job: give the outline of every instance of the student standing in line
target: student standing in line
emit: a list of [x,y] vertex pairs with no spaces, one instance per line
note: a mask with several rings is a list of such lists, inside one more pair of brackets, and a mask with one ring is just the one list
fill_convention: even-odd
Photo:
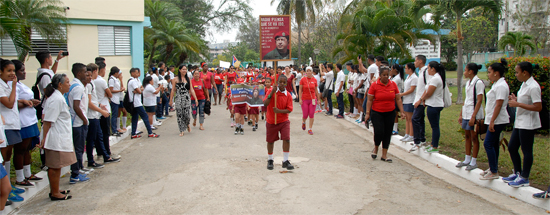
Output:
[[[502,179],[510,186],[517,187],[529,186],[529,178],[531,169],[533,162],[533,146],[536,129],[541,128],[541,122],[539,112],[542,110],[541,87],[533,77],[534,73],[534,69],[539,69],[539,65],[528,62],[520,62],[515,68],[515,75],[518,81],[523,82],[519,91],[517,97],[512,93],[509,97],[509,106],[517,108],[513,131],[508,146],[508,150],[514,166],[514,172],[510,176]],[[519,151],[520,146],[523,153],[523,167]]]
[[300,80],[299,94],[300,104],[302,108],[303,115],[302,126],[302,130],[306,130],[306,121],[309,116],[308,134],[313,135],[312,126],[313,126],[315,109],[319,93],[316,79],[313,76],[313,71],[312,67],[306,67],[306,76]]
[[413,128],[412,121],[412,117],[414,109],[413,103],[415,95],[418,78],[415,73],[415,68],[414,63],[409,63],[405,65],[405,71],[407,75],[407,78],[404,83],[404,92],[399,95],[402,99],[403,103],[403,106],[406,118],[406,129],[405,136],[400,141],[406,142],[410,142],[414,140]]
[[327,96],[324,103],[329,105],[326,114],[324,115],[328,116],[332,116],[333,115],[333,111],[332,96],[334,88],[334,81],[335,83],[334,77],[333,66],[332,64],[328,64],[325,69],[325,65],[321,64],[321,69],[322,75],[324,72],[325,80],[325,90],[328,90],[328,93],[325,93]]
[[[161,87],[155,88],[153,86],[153,78],[150,76],[144,78],[142,85],[144,89],[143,94],[143,105],[150,121],[151,121],[155,120],[153,118],[156,112],[156,108],[159,108],[156,104],[156,95],[161,89]],[[152,130],[156,130],[157,128],[153,126],[151,128]]]
[[347,63],[346,66],[346,68],[349,72],[347,76],[347,85],[349,90],[346,90],[347,97],[350,104],[350,109],[348,113],[345,113],[345,115],[349,115],[351,117],[355,116],[353,115],[355,108],[355,100],[353,94],[353,87],[355,79],[357,75],[356,71],[354,70],[353,69],[353,64],[351,63]]
[[[280,75],[277,81],[277,87],[274,87],[270,92],[266,92],[268,95],[264,101],[264,106],[267,106],[266,137],[268,156],[267,170],[273,170],[274,168],[273,154],[274,142],[280,139],[283,141],[283,160],[282,167],[292,171],[295,167],[289,162],[290,136],[290,126],[289,115],[293,110],[293,102],[292,97],[286,89],[288,82],[287,77],[283,75]],[[277,114],[276,121],[275,118],[275,114]]]
[[[123,133],[127,131],[127,114],[128,114],[126,110],[123,106],[124,93],[122,91],[120,94],[119,108],[118,111],[119,111],[117,121],[117,130],[121,133]],[[121,89],[126,89],[124,88],[123,79],[123,75],[121,71],[117,79],[119,80]],[[121,125],[122,122],[122,127]]]
[[111,131],[115,136],[119,136],[123,133],[116,128],[120,125],[119,111],[119,107],[122,107],[120,101],[121,97],[123,97],[122,92],[126,90],[122,87],[121,82],[118,77],[121,76],[122,72],[118,67],[112,67],[110,71],[108,80],[109,88],[113,96],[110,99],[110,104],[112,112],[111,119]]
[[143,107],[141,94],[143,93],[143,88],[142,84],[139,80],[140,72],[139,68],[131,68],[130,71],[131,77],[128,83],[128,88],[129,98],[132,102],[134,106],[134,110],[132,114],[132,126],[131,139],[138,138],[142,136],[136,133],[139,118],[137,117],[141,117],[148,132],[148,137],[157,138],[160,136],[154,133],[153,133],[149,119]]
[[338,115],[334,116],[338,119],[343,119],[344,117],[345,106],[344,101],[343,95],[345,91],[345,74],[342,70],[342,65],[340,64],[336,64],[336,66],[335,70],[337,74],[337,77],[335,83],[335,94],[337,101],[339,111]]
[[77,162],[71,165],[71,174],[70,183],[73,184],[80,182],[84,182],[89,180],[86,174],[80,173],[80,170],[84,169],[83,162],[83,154],[88,131],[88,125],[89,123],[87,115],[88,111],[88,104],[89,100],[85,85],[91,82],[91,72],[87,72],[86,66],[81,63],[75,63],[72,67],[72,72],[75,77],[71,83],[72,89],[68,89],[68,100],[71,114],[72,124],[73,144]]
[[440,114],[444,107],[444,96],[446,84],[446,75],[444,66],[439,63],[435,61],[429,62],[428,70],[428,74],[432,77],[425,88],[426,89],[420,100],[416,104],[415,102],[415,107],[417,107],[422,103],[426,106],[427,114],[428,119],[432,130],[432,139],[431,146],[426,147],[426,152],[431,153],[435,153],[439,152],[440,127],[439,128],[440,120]]
[[[419,75],[416,90],[415,98],[413,102],[415,106],[414,109],[412,119],[414,138],[414,144],[410,151],[419,150],[421,146],[426,145],[425,130],[425,110],[426,106],[422,103],[419,103],[421,98],[424,93],[426,89],[427,84],[431,78],[427,71],[428,67],[424,64],[426,64],[426,57],[423,55],[417,55],[414,63],[416,68],[419,68]],[[420,105],[416,105],[417,103]]]
[[[95,90],[99,104],[103,106],[106,111],[107,111],[108,115],[100,115],[100,129],[102,130],[103,140],[104,147],[108,157],[114,157],[118,159],[120,158],[119,155],[113,156],[110,149],[110,138],[111,134],[110,127],[111,116],[110,115],[112,111],[109,100],[113,95],[109,88],[108,84],[104,79],[106,72],[106,67],[105,63],[98,63],[99,70],[96,78],[95,75],[92,81],[94,85],[97,89]],[[104,156],[101,152],[96,153],[100,156]]]
[[[394,64],[392,67],[391,74],[391,80],[397,84],[399,91],[399,93],[403,93],[404,91],[404,85],[403,81],[404,77],[404,68],[398,64]],[[394,123],[393,128],[392,134],[395,135],[399,134],[398,131],[398,115],[396,115]]]
[[[61,168],[77,163],[77,161],[74,150],[73,139],[72,116],[63,94],[68,93],[70,89],[69,78],[64,74],[57,74],[53,76],[50,84],[44,89],[46,98],[44,106],[43,131],[43,137],[39,147],[44,149],[46,156],[46,165],[48,168],[48,177],[50,188],[50,192],[49,196],[52,201],[63,200],[67,200],[73,198],[67,194],[71,191],[67,190],[60,191],[59,186],[61,174]],[[83,68],[83,64],[78,64],[78,73]]]
[[[369,65],[368,69],[367,67],[366,69],[364,65],[363,66],[362,59],[358,57],[359,64],[361,72],[364,74],[363,82],[364,88],[360,91],[357,92],[359,93],[363,93],[363,95],[358,95],[363,98],[362,109],[366,111],[367,101],[368,101],[367,96],[367,91],[369,88],[374,79],[378,77],[378,72],[380,64],[381,66],[381,62],[384,58],[380,56],[379,56],[381,60],[378,60],[378,58],[375,58],[374,55],[368,55],[367,57]],[[360,117],[360,122],[363,122],[365,117],[365,113],[362,114],[364,115]]]
[[493,63],[488,69],[488,77],[490,81],[494,82],[490,91],[486,93],[487,98],[486,105],[486,113],[484,122],[488,127],[486,137],[484,141],[484,145],[490,168],[482,173],[481,180],[489,180],[498,179],[498,163],[500,139],[500,134],[509,122],[509,116],[506,109],[508,105],[509,87],[505,80],[504,76],[507,70],[508,63],[504,58],[498,63]]
[[481,79],[477,77],[478,70],[483,67],[474,63],[471,63],[466,65],[464,76],[468,81],[465,87],[465,100],[459,118],[459,122],[464,130],[465,132],[465,160],[458,163],[455,167],[459,168],[465,166],[467,171],[470,171],[477,168],[477,160],[479,149],[479,142],[478,135],[474,129],[476,121],[484,118],[482,104],[483,100],[483,96],[485,93],[485,85]]

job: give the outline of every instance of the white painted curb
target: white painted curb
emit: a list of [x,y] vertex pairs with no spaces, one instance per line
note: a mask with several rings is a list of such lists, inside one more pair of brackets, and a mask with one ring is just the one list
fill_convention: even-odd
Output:
[[[421,149],[410,153],[416,155],[446,170],[472,182],[480,186],[494,190],[506,195],[513,197],[522,201],[546,210],[550,210],[550,201],[535,199],[531,196],[536,193],[545,192],[533,187],[527,187],[515,188],[511,187],[504,182],[500,176],[499,179],[491,180],[480,180],[480,174],[483,170],[478,168],[471,171],[466,171],[465,168],[456,168],[455,166],[459,161],[442,154],[436,153],[431,154],[425,152],[423,148]],[[407,152],[413,147],[409,142],[404,142],[400,141],[403,137],[399,135],[392,135],[391,144]],[[373,132],[373,128],[368,129],[362,124],[355,123],[355,119],[345,116],[346,120],[368,131]],[[334,109],[335,113],[337,113],[337,109]]]
[[[41,171],[35,174],[38,178],[39,177],[43,178],[43,180],[36,182],[31,182],[36,186],[29,188],[23,188],[26,190],[25,193],[19,195],[26,200],[22,202],[13,202],[13,204],[5,207],[4,212],[6,214],[17,213],[18,211],[17,209],[24,206],[28,201],[30,199],[40,192],[44,189],[49,189],[49,182],[47,174],[47,171]],[[129,136],[131,132],[131,126],[127,126],[127,132],[120,136],[121,137],[110,136],[109,141],[110,139],[110,145],[112,146],[118,143],[122,140]],[[70,165],[61,169],[61,178],[66,177],[70,171]],[[140,130],[145,127],[141,119],[138,123],[137,130]],[[86,151],[83,154],[83,163],[86,164],[87,160]],[[96,150],[93,150],[94,158],[96,155]]]

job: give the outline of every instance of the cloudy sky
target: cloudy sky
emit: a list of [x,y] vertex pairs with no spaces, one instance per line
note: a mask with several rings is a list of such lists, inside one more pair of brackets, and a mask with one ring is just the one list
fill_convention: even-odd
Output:
[[[271,0],[251,0],[250,3],[251,8],[253,9],[252,14],[253,16],[258,17],[261,15],[277,15],[276,8],[276,2],[272,7],[270,4]],[[225,40],[229,40],[230,42],[234,42],[237,34],[238,25],[232,31],[215,34],[207,37],[207,41],[211,43],[220,43],[224,41]]]

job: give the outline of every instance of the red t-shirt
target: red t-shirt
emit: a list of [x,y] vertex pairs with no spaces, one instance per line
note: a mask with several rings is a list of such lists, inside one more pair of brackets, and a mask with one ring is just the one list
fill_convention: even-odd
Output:
[[[276,95],[277,101],[277,108],[281,110],[287,109],[288,110],[293,111],[293,102],[291,94],[287,91],[286,93],[278,92],[276,92],[277,96]],[[274,95],[271,99],[270,103],[267,108],[266,121],[271,124],[275,124],[275,114],[273,110],[273,107],[275,107],[275,97]],[[279,113],[277,115],[277,124],[288,121],[289,119],[289,114],[285,114]],[[269,96],[264,97],[267,99],[268,97]],[[268,92],[271,93],[271,90]],[[266,95],[268,95],[267,92]],[[277,89],[272,89],[275,90]]]
[[387,85],[382,84],[380,80],[378,80],[371,85],[367,95],[373,95],[374,97],[372,106],[372,110],[379,112],[389,112],[395,110],[395,100],[396,94],[400,94],[396,83],[390,80]]
[[239,84],[243,84],[245,81],[245,79],[241,77],[239,77],[238,79],[237,77],[236,83]]
[[220,73],[216,73],[214,76],[216,86],[217,85],[223,84],[222,83],[222,82],[224,78],[224,74]]
[[300,88],[302,89],[302,93],[301,98],[304,100],[311,100],[316,99],[317,85],[317,81],[314,77],[308,78],[309,77],[305,77],[300,80]]
[[227,85],[229,86],[229,82],[231,81],[231,82],[235,83],[236,76],[237,76],[236,72],[229,72],[225,74],[226,77],[228,81]]
[[254,74],[252,73],[247,73],[246,76],[246,82],[251,82],[251,78],[254,78]]
[[[205,99],[205,95],[203,89],[203,84],[201,80],[197,81],[196,82],[194,78],[193,80],[192,78],[191,83],[195,92],[196,96],[198,100],[203,100]],[[194,100],[194,97],[192,97],[192,100]]]
[[214,76],[212,72],[207,72],[207,74],[205,74],[201,72],[201,77],[204,81],[204,82],[206,85],[206,89],[212,89],[211,80],[213,77]]
[[287,81],[286,90],[290,92],[293,92],[293,88],[294,90],[293,86],[295,85],[294,79],[295,77],[293,74],[289,77],[287,77]]

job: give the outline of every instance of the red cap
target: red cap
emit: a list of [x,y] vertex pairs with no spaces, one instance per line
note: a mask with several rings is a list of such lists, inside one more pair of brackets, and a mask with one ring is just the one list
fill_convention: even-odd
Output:
[[277,37],[286,37],[288,40],[290,35],[287,31],[281,31],[277,33],[274,38],[277,39]]

